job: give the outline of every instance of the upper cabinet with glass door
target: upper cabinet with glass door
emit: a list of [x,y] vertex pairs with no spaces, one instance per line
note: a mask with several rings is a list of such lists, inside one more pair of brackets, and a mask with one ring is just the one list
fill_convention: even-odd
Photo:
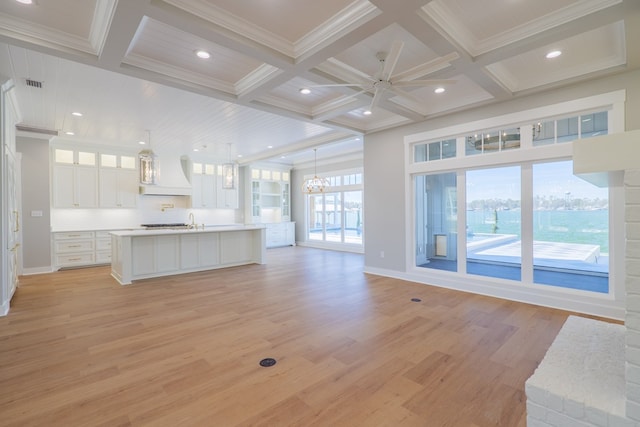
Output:
[[250,183],[247,202],[248,208],[247,216],[251,218],[253,223],[270,223],[289,222],[291,218],[290,197],[290,171],[273,167],[253,167],[248,169],[248,175]]
[[92,151],[69,148],[53,148],[53,166],[52,202],[54,208],[93,208],[98,206],[98,184],[97,153]]
[[105,208],[133,208],[137,206],[138,190],[138,181],[136,156],[131,155],[104,153],[100,153],[99,194],[99,206]]

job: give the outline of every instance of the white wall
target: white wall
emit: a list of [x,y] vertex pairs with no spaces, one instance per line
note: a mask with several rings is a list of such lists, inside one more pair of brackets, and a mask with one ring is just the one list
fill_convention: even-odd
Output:
[[[22,238],[23,266],[25,271],[36,272],[45,272],[50,270],[51,262],[51,255],[50,246],[42,243],[44,235],[48,238],[50,230],[49,157],[49,139],[34,138],[18,136],[16,140],[16,150],[22,154],[22,188],[26,189],[22,194]],[[32,216],[32,212],[41,212],[42,216]]]

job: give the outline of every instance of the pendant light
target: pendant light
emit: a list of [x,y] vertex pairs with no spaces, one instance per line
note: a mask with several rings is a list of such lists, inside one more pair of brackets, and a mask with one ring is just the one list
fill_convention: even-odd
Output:
[[235,172],[235,164],[231,160],[231,143],[228,143],[228,162],[223,164],[222,165],[222,189],[235,189],[236,185],[235,180],[236,173]]
[[321,178],[317,176],[317,149],[314,149],[314,178],[305,180],[302,187],[302,192],[309,194],[323,193],[327,191],[329,187],[329,181],[325,178]]
[[156,183],[156,157],[154,152],[152,151],[151,146],[150,132],[151,131],[147,130],[147,143],[149,147],[142,150],[138,153],[140,170],[140,183],[143,184],[152,185]]

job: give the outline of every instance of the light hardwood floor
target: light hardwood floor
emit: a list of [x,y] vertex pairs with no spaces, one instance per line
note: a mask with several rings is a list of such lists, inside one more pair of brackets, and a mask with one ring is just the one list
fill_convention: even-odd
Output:
[[[570,313],[365,274],[361,255],[292,247],[268,250],[266,265],[254,265],[136,282],[123,287],[110,277],[108,267],[61,271],[52,274],[22,277],[9,316],[0,319],[0,426],[10,426],[342,426],[525,426],[524,381],[531,375]],[[267,357],[278,360],[274,367],[260,367],[258,361]]]

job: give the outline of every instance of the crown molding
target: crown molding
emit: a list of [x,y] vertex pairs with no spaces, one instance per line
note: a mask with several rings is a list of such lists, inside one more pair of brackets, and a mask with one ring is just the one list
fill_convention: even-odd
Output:
[[260,86],[279,75],[282,71],[278,68],[267,64],[263,64],[239,80],[235,85],[235,92],[237,96],[241,96],[249,92],[253,89]]
[[116,0],[97,0],[89,36],[89,41],[95,52],[101,53],[104,46],[113,17],[115,13],[116,5]]
[[97,52],[87,39],[40,25],[2,14],[0,14],[0,35],[6,36],[12,38],[28,43],[33,43],[52,47],[57,46],[67,49],[88,53],[97,56]]
[[296,59],[308,56],[326,44],[351,30],[359,27],[365,22],[372,19],[382,13],[372,4],[366,0],[358,0],[337,13],[323,24],[317,27],[294,43],[294,55]]
[[[445,32],[474,57],[505,46],[514,42],[519,41],[585,16],[621,3],[623,0],[582,0],[546,15],[529,20],[526,24],[518,26],[512,29],[481,40],[476,39],[473,35],[448,7],[444,5],[442,1],[434,1],[421,8],[421,12],[427,15],[433,21],[438,23],[441,30]],[[424,15],[420,14],[424,20]]]
[[234,85],[225,82],[220,80],[209,77],[196,73],[146,57],[136,54],[129,54],[122,63],[135,67],[198,85],[203,86],[226,93],[230,95],[236,95]]
[[204,0],[163,0],[167,3],[235,33],[275,50],[289,57],[295,57],[295,50],[293,44],[287,40],[246,20],[229,13],[223,9],[216,6]]

